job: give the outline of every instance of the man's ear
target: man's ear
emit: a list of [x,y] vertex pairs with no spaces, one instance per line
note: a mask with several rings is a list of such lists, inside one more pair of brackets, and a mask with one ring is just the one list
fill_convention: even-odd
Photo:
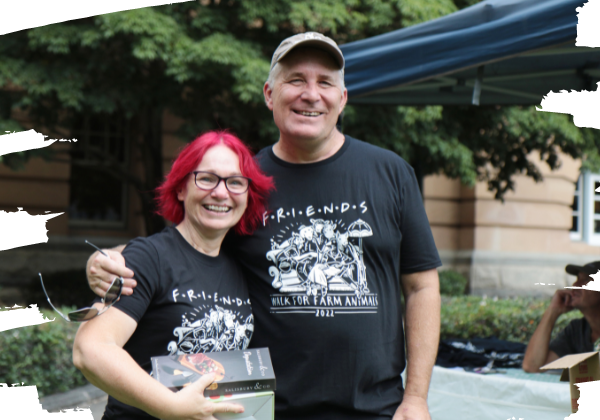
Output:
[[348,98],[348,93],[346,88],[343,89],[342,96],[340,106],[340,111],[338,115],[339,117],[343,111],[347,102]]
[[265,97],[265,102],[267,106],[270,111],[274,111],[273,110],[272,89],[269,87],[269,83],[265,82],[263,89],[264,99]]

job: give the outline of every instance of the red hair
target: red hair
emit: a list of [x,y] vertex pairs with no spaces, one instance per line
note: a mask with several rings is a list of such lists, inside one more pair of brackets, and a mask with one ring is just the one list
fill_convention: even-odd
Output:
[[266,208],[266,199],[270,190],[275,189],[272,177],[267,176],[261,171],[248,147],[237,137],[226,131],[209,131],[198,137],[182,149],[173,163],[171,170],[166,176],[164,181],[156,190],[157,213],[161,216],[175,224],[179,224],[184,218],[184,208],[183,203],[177,199],[177,191],[181,189],[183,184],[191,172],[195,170],[202,160],[208,149],[221,144],[232,150],[238,157],[241,174],[251,179],[248,194],[247,207],[239,222],[233,227],[236,234],[245,235],[251,234],[262,222],[262,218]]

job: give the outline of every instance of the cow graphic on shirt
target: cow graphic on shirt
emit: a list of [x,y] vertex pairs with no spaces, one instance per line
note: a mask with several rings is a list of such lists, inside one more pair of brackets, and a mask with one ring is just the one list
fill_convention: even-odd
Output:
[[346,228],[343,222],[318,219],[310,219],[311,225],[298,225],[281,232],[287,235],[280,240],[271,239],[271,250],[267,252],[266,258],[274,264],[269,267],[269,274],[273,277],[272,286],[282,293],[301,293],[311,296],[325,296],[330,292],[350,292],[360,298],[369,293],[366,276],[366,270],[363,260],[362,239],[373,235],[371,227],[360,218]]
[[168,345],[168,349],[171,355],[176,354],[193,354],[201,352],[226,351],[245,349],[248,345],[253,332],[253,315],[248,316],[242,321],[241,315],[219,306],[211,307],[208,313],[204,313],[204,317],[191,322],[186,315],[183,315],[182,326],[174,329],[173,335],[177,337],[177,341],[171,341]]

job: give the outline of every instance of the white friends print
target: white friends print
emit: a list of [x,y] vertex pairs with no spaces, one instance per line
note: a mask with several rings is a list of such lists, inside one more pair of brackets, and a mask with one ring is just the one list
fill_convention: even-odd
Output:
[[[192,354],[205,352],[239,350],[247,347],[253,332],[253,315],[248,315],[244,320],[241,314],[218,306],[208,307],[209,313],[204,312],[202,318],[195,320],[197,314],[193,312],[182,316],[182,326],[174,329],[173,335],[177,337],[177,341],[171,341],[168,345],[169,354]],[[200,314],[200,310],[196,309],[194,311]]]
[[266,253],[266,258],[273,264],[269,268],[269,274],[273,278],[272,285],[280,293],[272,295],[272,312],[314,312],[316,316],[333,316],[341,311],[347,313],[350,308],[364,312],[375,313],[377,308],[377,296],[369,291],[362,247],[363,239],[374,235],[371,227],[360,218],[347,226],[340,220],[335,221],[319,219],[310,219],[310,226],[298,223],[289,225],[278,235],[271,239],[271,250]]

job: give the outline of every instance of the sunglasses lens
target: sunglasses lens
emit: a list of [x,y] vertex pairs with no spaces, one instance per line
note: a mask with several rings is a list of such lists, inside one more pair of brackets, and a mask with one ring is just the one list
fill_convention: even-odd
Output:
[[82,322],[91,319],[97,315],[98,311],[96,308],[84,308],[69,313],[68,315],[69,319],[73,322]]
[[117,300],[120,297],[122,288],[122,282],[120,278],[115,278],[109,289],[106,293],[104,300],[105,304],[110,304]]

